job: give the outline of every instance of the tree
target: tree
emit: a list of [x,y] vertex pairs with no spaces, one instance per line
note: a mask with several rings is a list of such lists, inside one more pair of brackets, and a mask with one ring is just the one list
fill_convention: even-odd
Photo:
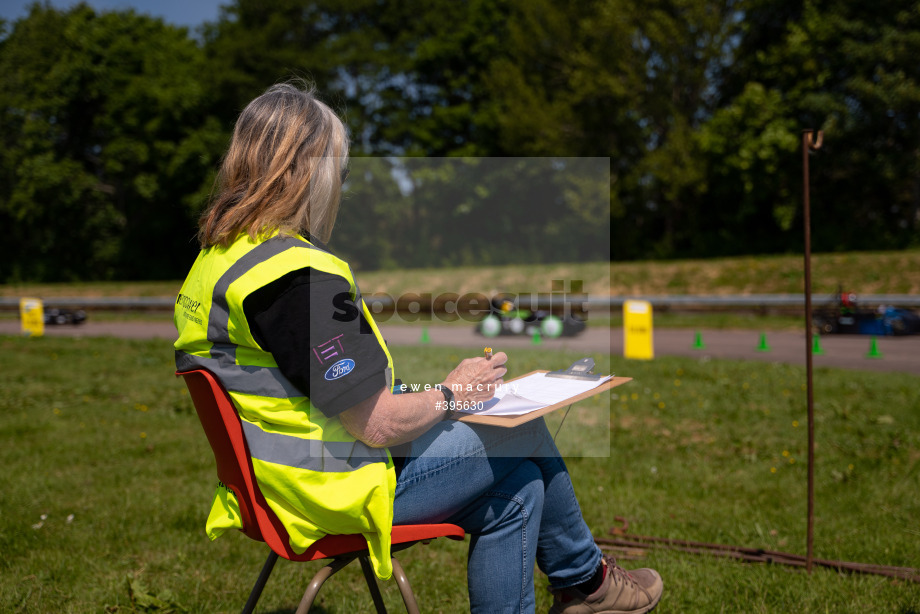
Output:
[[0,218],[11,231],[2,247],[2,280],[152,279],[173,278],[194,256],[194,217],[209,189],[213,166],[227,138],[225,129],[204,114],[206,94],[198,78],[203,68],[203,55],[184,29],[165,25],[161,20],[125,12],[96,13],[84,3],[62,12],[36,3],[27,17],[16,22],[9,36],[0,45],[0,143],[3,180],[0,190]]
[[[587,150],[570,138],[564,150],[552,151],[556,143],[541,143],[535,148],[507,136],[500,128],[502,98],[490,71],[515,48],[509,38],[509,14],[528,4],[494,0],[464,2],[419,0],[388,4],[356,0],[345,2],[290,0],[274,13],[249,0],[238,0],[208,34],[208,53],[229,68],[212,72],[230,85],[214,87],[219,91],[245,91],[238,104],[262,87],[289,74],[307,74],[343,114],[353,136],[354,172],[332,244],[361,267],[529,262],[588,253],[595,259],[606,257],[610,231],[602,221],[610,215],[605,201],[595,194],[597,169],[587,172],[576,163],[559,161],[567,170],[548,168],[548,162],[518,165],[486,156],[534,155],[559,157]],[[245,67],[249,76],[234,74],[232,67]],[[388,159],[366,161],[360,156],[371,154]],[[240,88],[239,84],[261,82],[261,86]],[[572,232],[568,237],[559,237],[562,228]],[[547,39],[547,47],[564,43]],[[465,157],[450,162],[442,156]]]
[[639,3],[622,0],[584,0],[562,4],[541,0],[511,2],[510,37],[501,57],[492,62],[489,80],[493,94],[494,123],[498,126],[502,151],[536,155],[602,156],[610,157],[610,220],[613,257],[672,256],[679,251],[696,214],[706,179],[695,137],[699,125],[713,111],[713,93],[737,23],[736,2],[705,2],[698,0],[661,0]]
[[[920,244],[920,84],[920,3],[909,0],[889,0],[871,4],[849,1],[808,0],[803,3],[780,0],[750,0],[746,6],[743,38],[722,94],[722,107],[741,106],[757,83],[781,106],[785,130],[824,129],[824,146],[811,165],[813,244],[816,251],[901,248]],[[788,155],[771,166],[768,172],[751,173],[747,179],[765,202],[788,203],[788,189],[795,188],[798,203],[801,172],[800,156]],[[796,237],[801,236],[800,206],[792,229]]]
[[[35,3],[26,19],[0,26],[0,217],[13,232],[0,249],[0,280],[181,277],[194,253],[194,227],[231,128],[243,106],[274,83],[298,76],[315,84],[320,96],[342,115],[350,131],[355,168],[334,244],[363,267],[602,258],[595,246],[609,244],[614,258],[708,256],[797,250],[801,239],[799,132],[804,128],[823,128],[826,144],[812,165],[815,250],[900,248],[920,242],[920,1],[882,0],[880,5],[824,0],[571,0],[407,0],[391,3],[374,0],[234,0],[204,32],[200,46],[183,30],[128,11],[96,13],[84,4],[63,12]],[[610,199],[598,198],[598,177],[603,176]]]
[[727,106],[717,110],[696,135],[697,145],[707,169],[707,184],[701,192],[702,204],[699,217],[693,225],[694,235],[687,238],[687,252],[713,255],[733,255],[793,250],[801,246],[801,233],[790,233],[801,205],[798,181],[781,171],[790,167],[799,146],[799,131],[780,92],[766,89],[759,83],[747,83],[744,91]]

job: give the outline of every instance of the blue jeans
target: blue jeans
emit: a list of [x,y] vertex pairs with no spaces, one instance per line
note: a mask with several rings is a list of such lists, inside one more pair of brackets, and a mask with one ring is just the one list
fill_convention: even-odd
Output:
[[542,418],[514,428],[491,427],[448,420],[438,424],[418,439],[392,450],[393,454],[407,458],[397,483],[394,510],[394,524],[449,522],[461,526],[470,536],[467,572],[471,613],[533,613],[535,606],[533,570],[535,562],[557,589],[588,581],[600,563],[601,553],[583,519],[567,470]]

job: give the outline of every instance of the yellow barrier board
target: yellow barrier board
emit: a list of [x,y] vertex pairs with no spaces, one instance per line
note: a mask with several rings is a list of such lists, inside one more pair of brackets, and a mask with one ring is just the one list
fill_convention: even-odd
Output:
[[628,359],[650,360],[654,358],[652,311],[652,305],[649,301],[629,300],[624,302],[623,309],[624,335],[624,357]]
[[22,333],[27,336],[42,336],[44,332],[44,325],[43,304],[41,299],[35,298],[20,298],[20,313],[22,328]]

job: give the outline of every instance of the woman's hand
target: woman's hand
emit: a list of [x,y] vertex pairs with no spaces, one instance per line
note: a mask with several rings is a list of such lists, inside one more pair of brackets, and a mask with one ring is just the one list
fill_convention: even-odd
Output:
[[[339,414],[341,422],[351,435],[372,447],[391,446],[413,440],[452,413],[441,408],[443,403],[443,393],[434,389],[417,393],[393,395],[387,388],[383,388],[374,395]],[[498,386],[502,385],[507,355],[499,351],[489,360],[482,357],[465,359],[452,371],[441,385],[452,389],[456,406],[462,407],[485,402],[492,398]]]
[[461,406],[488,401],[493,397],[497,388],[503,384],[503,376],[508,372],[504,365],[509,357],[503,352],[498,352],[489,359],[482,357],[464,359],[447,377],[441,385],[450,389],[453,393],[455,401]]

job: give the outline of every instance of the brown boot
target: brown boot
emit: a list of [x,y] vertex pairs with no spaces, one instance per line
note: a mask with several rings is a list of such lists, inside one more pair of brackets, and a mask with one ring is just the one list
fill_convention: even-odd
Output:
[[573,587],[561,589],[550,589],[554,596],[554,602],[549,614],[644,614],[654,609],[658,603],[663,593],[663,585],[660,575],[653,569],[640,569],[628,572],[615,563],[615,559],[605,555],[603,561],[606,571],[602,584],[594,593],[588,595]]

